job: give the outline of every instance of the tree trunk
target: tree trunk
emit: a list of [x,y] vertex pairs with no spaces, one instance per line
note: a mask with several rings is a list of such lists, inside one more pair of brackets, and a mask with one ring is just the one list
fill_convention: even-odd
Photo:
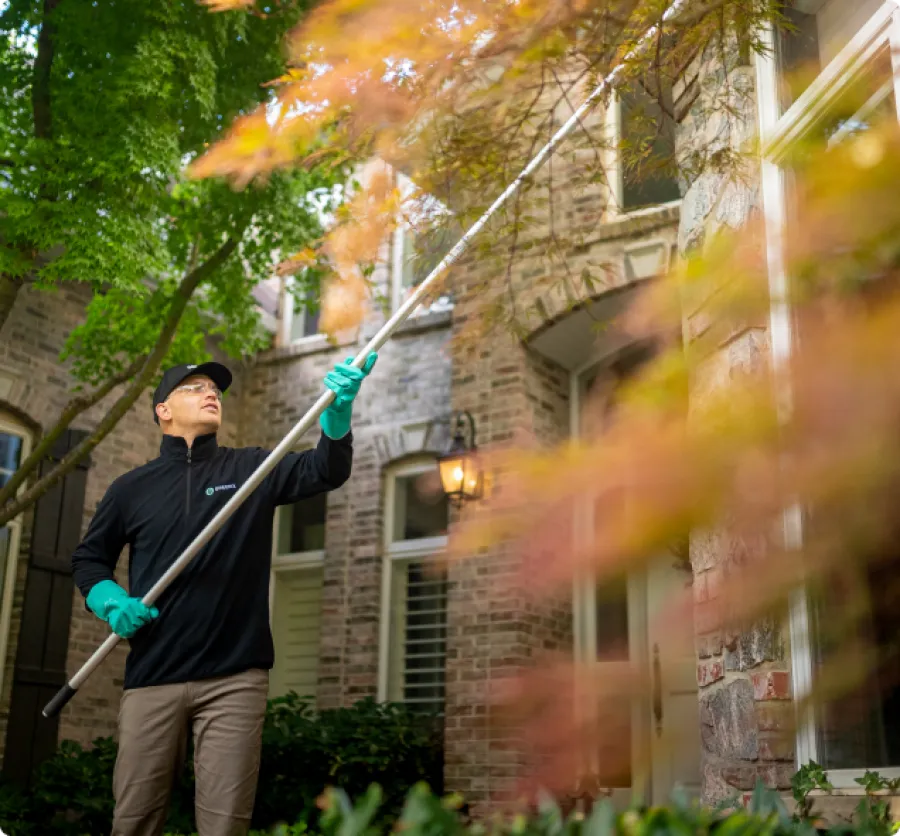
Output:
[[3,327],[12,310],[18,294],[24,283],[22,280],[13,278],[6,276],[0,276],[0,332]]

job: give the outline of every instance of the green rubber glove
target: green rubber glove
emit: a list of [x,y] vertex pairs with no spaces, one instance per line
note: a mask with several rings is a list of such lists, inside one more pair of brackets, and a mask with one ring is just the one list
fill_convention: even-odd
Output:
[[325,435],[334,440],[342,438],[350,431],[353,401],[359,391],[362,382],[372,370],[377,359],[377,354],[373,352],[368,357],[361,371],[350,365],[354,358],[350,357],[342,364],[337,364],[332,371],[327,374],[324,380],[326,386],[337,395],[320,417],[320,424]]
[[113,581],[105,580],[92,587],[86,598],[87,605],[98,617],[107,622],[115,633],[123,638],[130,638],[144,625],[159,615],[157,608],[148,608],[139,598],[129,597],[125,590]]

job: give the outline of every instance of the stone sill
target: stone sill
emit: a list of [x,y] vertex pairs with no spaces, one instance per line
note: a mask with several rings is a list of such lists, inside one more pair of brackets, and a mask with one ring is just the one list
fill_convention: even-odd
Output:
[[[260,353],[257,358],[259,364],[269,364],[297,359],[359,345],[360,337],[365,340],[371,339],[382,325],[365,325],[361,333],[343,334],[331,342],[324,334],[304,338],[290,345],[277,347]],[[413,313],[394,333],[394,337],[407,336],[450,327],[452,320],[452,308],[435,311],[424,311],[420,313]]]
[[680,218],[681,201],[674,204],[637,212],[599,224],[595,235],[589,240],[575,248],[577,252],[586,251],[596,244],[613,241],[624,238],[634,238],[678,223]]
[[[836,789],[829,793],[814,791],[809,795],[813,800],[813,813],[819,826],[830,827],[849,824],[854,820],[856,808],[865,796],[865,792],[862,788],[858,789],[849,788],[847,789]],[[872,795],[889,800],[891,820],[895,822],[900,822],[900,795],[883,792],[879,792]],[[783,800],[789,812],[793,814],[796,808],[796,803],[791,795],[783,795]]]
[[290,345],[276,347],[260,353],[257,357],[257,363],[264,364],[281,362],[333,351],[341,347],[353,345],[357,339],[345,336],[334,341],[329,341],[325,335],[317,335],[310,337],[304,338]]
[[394,336],[405,336],[450,327],[452,320],[453,308],[435,311],[425,311],[421,313],[414,313],[394,332]]

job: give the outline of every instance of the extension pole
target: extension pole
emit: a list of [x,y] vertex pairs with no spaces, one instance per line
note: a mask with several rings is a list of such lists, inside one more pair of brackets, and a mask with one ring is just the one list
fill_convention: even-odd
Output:
[[[351,363],[361,369],[370,353],[378,351],[428,294],[443,274],[460,256],[493,215],[521,186],[526,179],[541,166],[549,155],[596,102],[613,84],[627,62],[643,52],[660,29],[654,25],[642,37],[625,58],[604,77],[585,100],[486,211],[459,240],[406,301],[382,327]],[[313,425],[336,395],[327,389],[257,469],[146,594],[141,601],[148,607],[154,603],[296,443]],[[99,648],[57,693],[43,709],[43,716],[49,718],[57,715],[72,698],[80,687],[119,643],[120,637],[112,632]],[[661,18],[664,24],[687,4],[687,0],[675,0]]]

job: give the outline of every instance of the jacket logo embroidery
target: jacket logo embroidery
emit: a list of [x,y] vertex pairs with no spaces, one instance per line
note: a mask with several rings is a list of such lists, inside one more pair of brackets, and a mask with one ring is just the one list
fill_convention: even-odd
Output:
[[206,496],[212,496],[216,492],[226,490],[235,490],[237,486],[234,484],[226,484],[213,487],[208,487],[206,490]]

